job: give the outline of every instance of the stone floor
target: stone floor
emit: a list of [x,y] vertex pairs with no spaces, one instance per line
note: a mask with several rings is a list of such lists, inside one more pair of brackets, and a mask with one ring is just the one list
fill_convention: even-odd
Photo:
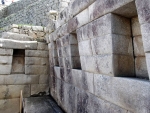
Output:
[[52,98],[48,96],[43,96],[45,97],[35,97],[25,98],[24,101],[24,106],[23,110],[24,112],[22,113],[64,113],[54,100]]

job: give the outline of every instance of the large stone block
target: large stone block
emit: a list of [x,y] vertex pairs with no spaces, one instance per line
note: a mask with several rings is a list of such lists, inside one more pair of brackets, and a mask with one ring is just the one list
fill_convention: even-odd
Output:
[[90,6],[89,10],[90,9],[89,13],[90,12],[89,14],[90,18],[91,21],[97,18],[110,12],[112,12],[121,7],[128,4],[129,3],[133,2],[135,0],[123,0],[119,1],[115,0],[105,0],[107,1],[96,0],[96,2]]
[[46,43],[38,42],[37,49],[40,50],[48,50],[48,45]]
[[140,24],[138,18],[139,17],[134,17],[134,19],[133,17],[131,21],[132,25],[132,32],[133,36],[137,36],[141,35],[141,29]]
[[60,73],[60,67],[56,67],[56,65],[54,68],[55,76],[60,79],[62,78],[59,76],[61,76]]
[[12,56],[13,54],[13,49],[4,49],[0,48],[0,55]]
[[48,66],[49,65],[48,58],[36,57],[25,57],[25,65],[47,65]]
[[12,65],[0,65],[0,74],[6,74],[7,75],[11,73],[11,71]]
[[[150,98],[149,100],[150,92],[150,82],[138,79],[128,78],[123,78],[113,77],[97,74],[95,74],[94,77],[95,95],[99,97],[104,99],[105,100],[115,104],[119,106],[132,112],[139,113],[147,113],[149,112]],[[135,94],[136,92],[136,96]]]
[[38,94],[40,92],[45,92],[48,96],[49,92],[49,85],[47,84],[32,84],[31,87],[31,95],[36,94]]
[[16,98],[20,98],[20,93],[22,89],[23,93],[24,98],[25,97],[29,97],[30,95],[30,85],[0,85],[0,90],[1,88],[0,94],[0,98],[3,99],[9,99]]
[[3,48],[19,49],[37,49],[37,41],[20,41],[8,39],[0,39],[0,47]]
[[142,36],[141,36],[134,37],[134,41],[133,39],[134,43],[133,41],[134,45],[134,55],[137,56],[145,56],[145,54],[143,44]]
[[150,1],[148,0],[140,1],[142,0],[137,0],[135,1],[136,5],[138,14],[140,24],[149,23],[150,23],[150,12],[149,14],[150,6]]
[[44,51],[36,50],[25,50],[25,56],[28,57],[48,57],[48,51]]
[[18,85],[31,84],[35,84],[39,83],[39,75],[31,75],[17,74],[13,74],[5,76],[5,82],[4,80],[5,83],[3,84],[12,85]]
[[4,64],[2,65],[8,64],[6,65],[11,64],[12,64],[12,56],[0,56],[0,64]]
[[25,74],[30,75],[42,75],[46,74],[46,76],[49,72],[48,70],[48,66],[32,65],[25,65]]
[[79,42],[79,52],[80,56],[91,56],[93,54],[92,51],[91,40],[84,40],[86,41]]
[[145,78],[149,78],[148,73],[146,61],[146,58],[144,57],[136,57],[135,60],[135,72],[137,77],[142,78],[140,77]]
[[16,99],[4,99],[0,100],[0,112],[3,113],[19,113],[20,104],[18,103],[20,103],[20,99],[18,98],[14,98]]
[[96,55],[105,54],[112,54],[112,53],[116,54],[129,55],[133,55],[132,39],[131,37],[127,36],[112,34],[108,34],[110,35],[107,35],[96,38],[91,39],[92,50],[93,54],[98,54]]
[[2,38],[5,39],[9,39],[23,41],[33,41],[35,39],[32,37],[28,36],[24,34],[13,33],[9,32],[3,32],[2,34]]
[[48,84],[49,80],[49,75],[47,74],[43,75],[40,75],[39,78],[39,84]]
[[150,50],[150,43],[149,36],[150,36],[148,31],[150,30],[150,24],[148,23],[146,24],[142,24],[141,27],[142,37],[144,49],[145,52],[149,52]]

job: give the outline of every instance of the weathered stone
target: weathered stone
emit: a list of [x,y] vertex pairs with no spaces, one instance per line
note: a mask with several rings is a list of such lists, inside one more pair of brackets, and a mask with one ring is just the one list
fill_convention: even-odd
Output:
[[37,75],[32,75],[18,74],[13,74],[5,76],[5,80],[4,81],[5,83],[3,84],[10,85],[18,85],[31,84],[35,84],[39,83],[39,76]]
[[[45,75],[40,75],[39,78],[39,84],[48,84],[49,77],[48,74],[43,74]],[[37,79],[37,81],[38,81],[38,80]]]
[[20,106],[19,108],[20,99],[19,98],[15,98],[13,99],[4,99],[0,100],[0,112],[3,113],[18,113],[19,111]]
[[36,32],[38,38],[42,37],[46,34],[44,32]]
[[133,36],[137,36],[141,35],[140,23],[139,22],[138,17],[134,17],[134,19],[133,17],[131,21],[132,23],[132,32]]
[[28,57],[48,57],[48,51],[36,50],[25,50],[25,56]]
[[17,28],[12,28],[10,31],[10,32],[19,33],[19,29]]
[[64,61],[65,64],[63,65],[67,68],[72,69],[70,68],[75,69],[80,69],[81,67],[80,61],[80,57],[66,57],[65,56]]
[[35,31],[43,31],[44,30],[42,26],[32,26],[32,30]]
[[132,38],[128,36],[118,35],[112,34],[108,34],[110,35],[102,36],[97,38],[93,38],[91,41],[92,49],[93,54],[99,54],[97,55],[104,54],[112,54],[112,53],[116,54],[129,55],[133,55],[132,40]]
[[9,39],[23,41],[32,41],[35,40],[31,37],[23,34],[14,33],[8,32],[3,32],[2,34],[2,38],[5,39]]
[[0,65],[0,74],[6,74],[7,75],[11,73],[11,71],[12,65]]
[[91,40],[84,40],[86,41],[79,42],[79,50],[80,56],[88,56],[93,54],[92,51]]
[[48,66],[32,65],[25,65],[25,74],[30,75],[41,75],[48,74]]
[[62,78],[59,76],[61,76],[60,73],[60,67],[55,67],[57,66],[54,67],[55,75],[56,77],[60,79]]
[[148,72],[146,62],[146,58],[144,57],[136,57],[135,60],[135,70],[136,76],[140,78],[140,77],[143,78],[148,78]]
[[0,56],[0,64],[4,64],[2,65],[8,64],[6,65],[11,64],[12,64],[12,56]]
[[77,36],[76,35],[72,33],[72,34],[67,35],[63,37],[60,39],[59,38],[61,45],[61,46],[65,46],[78,44],[77,40]]
[[3,99],[9,99],[16,98],[20,98],[20,93],[22,89],[24,97],[29,97],[30,95],[30,85],[0,85],[0,90],[1,88],[0,94],[0,98]]
[[48,59],[49,58],[36,57],[25,57],[25,65],[48,65],[49,64]]
[[13,49],[4,49],[0,48],[0,55],[12,56],[13,54]]
[[136,36],[138,37],[134,37],[134,55],[137,56],[145,56],[144,48],[143,45],[142,36]]
[[[129,78],[119,78],[102,75],[95,74],[94,77],[95,94],[99,97],[100,97],[110,102],[120,106],[121,107],[127,109],[132,112],[141,113],[146,111],[149,112],[148,106],[150,105],[149,94],[150,87],[150,83],[147,81],[135,79]],[[136,95],[135,97],[135,93],[136,91]],[[140,101],[139,99],[140,97]]]
[[40,50],[48,50],[48,47],[46,43],[38,42],[37,49]]
[[48,92],[49,88],[48,84],[32,84],[31,87],[31,95],[36,94],[38,94],[40,92],[45,92],[48,96],[49,92],[48,94],[49,90]]
[[30,30],[31,28],[31,26],[27,25],[22,25],[22,27],[21,25],[22,29],[26,30]]
[[10,48],[13,49],[11,48],[16,49],[37,49],[37,41],[20,41],[8,39],[0,39],[0,47],[3,48]]
[[139,1],[141,0],[137,0],[135,1],[136,5],[138,14],[140,24],[149,23],[150,23],[150,14],[148,10],[150,9],[150,1],[149,0]]
[[146,53],[146,61],[147,67],[149,78],[150,80],[150,69],[149,71],[150,67],[150,53]]
[[34,41],[37,37],[37,36],[33,31],[29,30],[28,33],[29,36],[34,38]]

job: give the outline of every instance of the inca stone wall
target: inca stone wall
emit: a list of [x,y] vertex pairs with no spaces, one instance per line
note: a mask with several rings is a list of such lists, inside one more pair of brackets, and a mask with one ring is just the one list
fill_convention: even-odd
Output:
[[[47,16],[47,13],[51,10],[55,10],[59,11],[63,9],[64,7],[68,6],[69,0],[38,0],[38,1],[31,3],[33,4],[28,5],[29,3],[27,2],[28,4],[27,3],[28,6],[25,5],[22,10],[18,10],[20,9],[20,1],[18,5],[17,3],[19,2],[16,3],[17,7],[12,4],[13,5],[8,6],[6,11],[5,12],[4,10],[4,14],[1,11],[2,14],[0,14],[1,15],[3,15],[7,15],[3,17],[5,18],[1,18],[0,21],[0,26],[2,27],[7,26],[11,24],[26,24],[33,25],[46,26],[48,24],[48,20],[49,20]],[[23,1],[25,2],[27,1],[25,1]]]
[[59,15],[54,28],[49,31],[50,34],[47,40],[49,52],[50,70],[50,81],[49,79],[50,92],[59,105],[68,113],[142,113],[150,113],[150,84],[149,79],[150,71],[150,57],[149,53],[150,49],[149,32],[149,28],[150,16],[148,12],[150,1],[148,0],[104,0],[106,1],[100,0],[73,0]]

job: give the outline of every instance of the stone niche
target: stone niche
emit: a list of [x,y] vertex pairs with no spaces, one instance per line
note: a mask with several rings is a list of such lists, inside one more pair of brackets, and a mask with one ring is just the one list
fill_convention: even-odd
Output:
[[25,50],[23,49],[14,49],[13,52],[12,68],[11,73],[14,74],[25,74]]

